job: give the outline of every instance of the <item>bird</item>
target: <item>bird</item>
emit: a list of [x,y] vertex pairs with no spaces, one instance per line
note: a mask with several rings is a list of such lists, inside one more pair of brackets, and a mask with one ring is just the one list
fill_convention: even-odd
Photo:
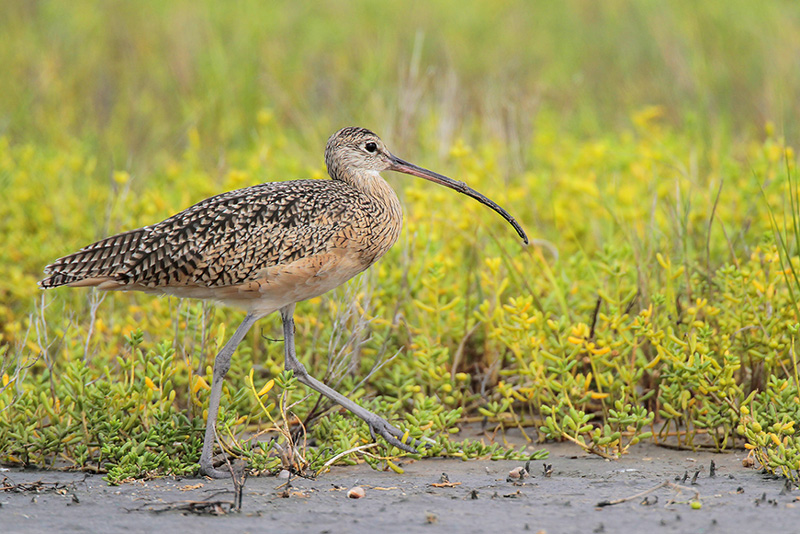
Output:
[[210,197],[158,223],[114,235],[88,245],[47,265],[39,285],[43,290],[60,286],[91,287],[106,291],[135,291],[186,298],[211,300],[246,311],[244,319],[215,357],[203,445],[198,472],[214,479],[231,475],[215,467],[213,452],[223,381],[230,367],[232,355],[251,327],[260,319],[278,311],[283,321],[285,369],[293,372],[297,380],[366,421],[374,440],[376,433],[401,450],[417,452],[400,429],[314,378],[295,355],[294,314],[296,303],[323,295],[367,269],[389,250],[400,236],[403,214],[399,198],[380,173],[388,170],[422,178],[471,197],[500,214],[516,231],[527,246],[529,238],[517,220],[495,202],[461,182],[410,163],[392,154],[376,134],[362,127],[343,127],[328,139],[325,150],[325,162],[330,179],[294,180],[263,183]]

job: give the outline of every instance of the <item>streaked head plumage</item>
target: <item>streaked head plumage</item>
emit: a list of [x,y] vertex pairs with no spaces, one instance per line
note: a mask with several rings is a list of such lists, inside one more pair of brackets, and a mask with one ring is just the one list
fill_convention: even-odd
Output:
[[342,179],[348,174],[363,172],[378,172],[390,169],[393,157],[380,138],[373,131],[359,127],[346,127],[333,134],[328,140],[325,152],[325,159],[329,174],[333,179]]

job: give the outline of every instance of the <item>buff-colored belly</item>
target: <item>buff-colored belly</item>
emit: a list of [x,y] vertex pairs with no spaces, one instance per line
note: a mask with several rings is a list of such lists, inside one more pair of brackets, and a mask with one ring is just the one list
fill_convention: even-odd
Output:
[[185,298],[213,299],[231,306],[242,308],[258,316],[264,316],[290,304],[319,296],[337,287],[369,267],[355,255],[339,249],[300,260],[289,264],[276,266],[265,269],[252,280],[239,285],[211,288],[191,286],[162,288],[163,293]]

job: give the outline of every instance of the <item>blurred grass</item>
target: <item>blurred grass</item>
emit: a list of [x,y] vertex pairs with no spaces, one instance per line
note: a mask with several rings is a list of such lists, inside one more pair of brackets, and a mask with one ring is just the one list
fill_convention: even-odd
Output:
[[[451,1],[394,3],[354,2],[301,3],[245,1],[221,4],[210,2],[36,2],[10,0],[2,4],[0,58],[5,74],[0,81],[0,131],[13,138],[49,143],[77,138],[92,143],[104,156],[100,168],[148,165],[155,153],[180,153],[188,129],[196,126],[212,163],[222,147],[251,145],[258,109],[272,109],[283,132],[306,149],[317,150],[329,133],[344,124],[368,124],[396,142],[446,148],[457,136],[469,139],[528,136],[540,113],[557,119],[563,130],[590,135],[629,126],[629,110],[661,104],[671,125],[689,124],[710,138],[753,134],[770,119],[791,144],[796,140],[800,95],[800,71],[794,67],[800,50],[800,6],[792,2],[711,1],[639,2],[625,0],[546,2],[500,1],[488,6]],[[422,139],[415,132],[431,120],[435,129]]]
[[[321,150],[328,135],[346,124],[374,128],[399,155],[472,184],[516,215],[531,235],[554,244],[558,259],[545,248],[521,251],[513,232],[484,207],[427,184],[390,176],[406,205],[406,229],[397,246],[359,284],[298,308],[298,352],[321,374],[332,350],[352,359],[344,385],[355,387],[377,357],[399,355],[355,395],[380,394],[387,410],[410,413],[409,425],[418,430],[434,415],[440,430],[453,414],[433,414],[443,407],[509,424],[510,419],[541,425],[542,435],[565,438],[559,413],[576,421],[594,413],[604,434],[590,439],[594,446],[630,426],[640,433],[648,415],[624,412],[631,406],[648,406],[667,435],[707,431],[727,445],[745,399],[752,404],[751,421],[779,388],[784,409],[769,421],[781,421],[794,401],[792,362],[798,316],[789,273],[797,264],[795,209],[787,203],[787,180],[794,169],[800,107],[800,5],[792,2],[501,1],[486,5],[451,1],[394,3],[356,2],[43,2],[10,0],[0,6],[0,271],[0,353],[4,378],[0,418],[18,437],[0,436],[0,445],[28,448],[26,421],[39,421],[42,458],[59,449],[41,437],[78,383],[110,382],[91,398],[116,410],[137,414],[132,397],[168,410],[202,416],[203,387],[222,323],[231,331],[236,313],[199,304],[116,293],[95,310],[93,293],[64,289],[41,296],[35,284],[44,264],[101,236],[152,223],[217,192],[266,181],[325,176]],[[254,331],[238,354],[224,402],[231,412],[259,419],[244,379],[254,367],[264,381],[280,372],[282,351]],[[79,437],[66,416],[58,429],[68,458],[83,465],[89,452],[69,447],[97,439],[84,422]],[[141,327],[144,353],[170,363],[150,369],[129,339]],[[340,444],[364,435],[321,425],[320,436]],[[354,338],[336,332],[358,325],[348,305],[364,311],[371,322]],[[772,438],[749,428],[748,443],[765,450]],[[277,320],[264,320],[263,333],[279,337]],[[27,391],[39,402],[8,408]],[[113,388],[124,368],[129,390]],[[72,389],[58,390],[61,373]],[[538,410],[556,415],[543,424]],[[176,419],[181,433],[194,431]],[[177,351],[167,358],[164,341]]]

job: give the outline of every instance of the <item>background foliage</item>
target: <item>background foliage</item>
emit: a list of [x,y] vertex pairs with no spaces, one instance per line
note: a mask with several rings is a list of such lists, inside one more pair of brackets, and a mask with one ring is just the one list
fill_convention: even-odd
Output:
[[[213,353],[241,316],[209,304],[131,294],[103,295],[64,288],[42,295],[36,287],[43,265],[104,235],[155,222],[209,195],[259,182],[325,176],[321,150],[328,135],[345,124],[371,127],[401,156],[467,182],[507,207],[540,242],[526,250],[498,217],[466,198],[405,177],[389,177],[404,202],[407,222],[399,242],[375,268],[340,291],[298,307],[298,352],[312,370],[438,444],[428,454],[497,455],[514,452],[474,445],[457,448],[445,438],[459,420],[488,419],[490,427],[521,426],[530,438],[568,439],[595,453],[613,457],[641,438],[682,446],[749,447],[765,466],[796,479],[800,445],[793,428],[800,415],[796,349],[800,291],[796,157],[800,95],[800,6],[792,2],[707,1],[643,2],[405,2],[36,2],[11,0],[0,8],[0,288],[0,453],[3,461],[101,468],[115,481],[149,472],[192,472],[198,451]],[[279,320],[272,317],[253,330],[238,352],[226,390],[223,426],[233,448],[267,470],[281,462],[267,442],[243,439],[256,429],[286,430],[320,411],[282,371]],[[369,443],[369,432],[357,421],[336,413],[316,422],[306,460],[317,469],[344,450]],[[360,457],[385,467],[398,452],[365,448]]]

